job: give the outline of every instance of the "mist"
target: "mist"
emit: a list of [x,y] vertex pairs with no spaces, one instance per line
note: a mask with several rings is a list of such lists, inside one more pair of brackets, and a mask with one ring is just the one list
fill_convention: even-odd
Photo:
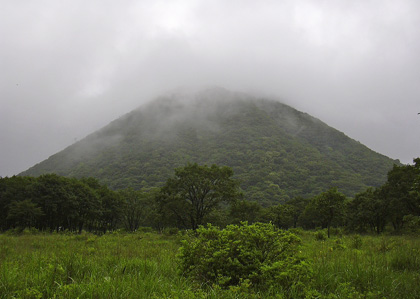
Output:
[[10,1],[2,3],[0,16],[0,176],[10,176],[21,172],[130,111],[180,86],[197,89],[208,86],[220,86],[227,89],[275,99],[314,116],[378,152],[405,163],[411,163],[413,158],[419,156],[420,142],[420,100],[420,3],[414,0],[296,1],[136,1],[47,1]]

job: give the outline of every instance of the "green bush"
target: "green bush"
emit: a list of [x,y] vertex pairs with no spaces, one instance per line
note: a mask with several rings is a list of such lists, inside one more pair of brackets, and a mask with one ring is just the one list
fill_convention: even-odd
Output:
[[209,224],[205,227],[201,227],[195,232],[190,233],[186,241],[184,239],[178,255],[182,272],[187,276],[200,283],[217,284],[223,287],[236,286],[246,281],[251,285],[263,289],[271,287],[277,287],[283,290],[300,287],[304,289],[304,284],[310,280],[312,271],[309,263],[297,255],[299,249],[300,239],[295,235],[289,232],[280,230],[270,223],[255,223],[249,226],[246,222],[239,225],[230,225],[222,230]]
[[169,236],[173,236],[178,234],[179,233],[179,229],[175,227],[170,227],[172,228],[166,228],[162,230],[164,231],[162,231],[164,235]]
[[331,235],[334,235],[341,238],[342,236],[343,238],[344,233],[342,228],[338,227],[331,227],[330,230]]
[[328,238],[327,237],[326,233],[322,230],[318,231],[316,231],[314,235],[316,240],[320,241],[324,241]]
[[288,230],[289,232],[299,236],[301,236],[305,234],[305,231],[300,227],[296,228],[289,228]]
[[40,234],[40,231],[37,229],[33,227],[28,227],[24,228],[20,227],[15,227],[17,228],[9,229],[10,230],[6,231],[6,234],[11,235],[35,235]]
[[403,217],[404,225],[408,230],[410,232],[411,232],[415,233],[419,231],[420,227],[420,218],[419,216],[415,216],[410,214]]
[[137,230],[137,232],[150,233],[154,232],[155,230],[151,227],[139,227]]
[[335,250],[342,250],[346,249],[346,247],[342,239],[335,239],[333,243],[333,247],[331,247]]

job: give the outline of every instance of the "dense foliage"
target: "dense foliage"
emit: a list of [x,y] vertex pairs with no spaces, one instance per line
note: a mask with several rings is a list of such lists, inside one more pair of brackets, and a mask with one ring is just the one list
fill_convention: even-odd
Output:
[[380,234],[388,226],[396,231],[407,229],[413,232],[420,228],[420,159],[415,159],[415,165],[394,166],[389,172],[387,181],[383,185],[376,188],[369,188],[352,198],[348,198],[335,187],[312,197],[295,197],[283,203],[264,207],[260,202],[243,199],[238,191],[238,183],[233,177],[232,169],[228,167],[211,166],[192,164],[176,169],[174,175],[168,178],[166,184],[161,188],[134,190],[130,188],[113,191],[93,178],[84,178],[80,179],[61,177],[53,174],[43,175],[37,178],[31,177],[22,177],[0,178],[0,229],[35,227],[42,230],[57,231],[61,230],[78,231],[86,230],[101,233],[123,227],[126,231],[135,231],[142,226],[148,226],[161,230],[165,228],[196,229],[199,225],[209,223],[223,227],[230,224],[238,224],[242,221],[272,223],[279,228],[286,229],[300,227],[308,229],[325,228],[330,238],[331,228],[342,227],[349,231],[361,232],[372,231]]
[[243,281],[261,289],[276,288],[280,287],[286,289],[300,285],[300,287],[311,278],[311,268],[307,261],[298,256],[300,239],[292,233],[277,229],[274,225],[266,223],[258,223],[250,225],[243,223],[239,225],[230,225],[221,230],[213,226],[201,227],[187,239],[183,241],[179,256],[181,263],[182,273],[201,283],[215,283],[224,287],[235,285],[240,285]]
[[94,177],[114,190],[130,187],[136,190],[153,187],[161,187],[176,168],[182,167],[188,163],[225,165],[231,167],[245,192],[246,199],[266,206],[281,204],[298,196],[309,198],[336,186],[345,196],[352,196],[370,186],[377,187],[385,182],[387,172],[396,162],[371,150],[318,120],[279,102],[258,99],[242,94],[213,89],[194,95],[174,95],[161,98],[114,121],[107,126],[21,174],[34,176],[50,173],[73,177]]
[[420,175],[420,157],[414,160],[414,165],[395,166],[389,171],[387,183],[375,189],[370,188],[356,195],[355,198],[347,203],[347,208],[348,226],[359,231],[365,231],[368,229],[381,233],[389,222],[394,229],[398,231],[404,228],[405,224],[409,222],[419,223],[420,215],[420,187],[419,183]]
[[127,190],[116,192],[101,184],[96,179],[90,178],[77,179],[63,177],[53,174],[46,174],[37,178],[16,176],[8,178],[0,178],[0,229],[5,230],[13,228],[22,229],[26,227],[33,227],[41,230],[52,231],[75,231],[80,232],[84,230],[103,233],[109,230],[114,230],[118,227],[124,226],[129,230],[134,231],[141,225],[145,225],[153,215],[153,205],[152,192],[145,194],[139,191]]
[[221,203],[226,203],[234,201],[239,195],[238,188],[239,184],[232,178],[233,172],[231,168],[227,167],[218,167],[217,165],[207,166],[200,166],[196,164],[190,164],[184,167],[176,169],[174,177],[169,178],[157,197],[157,201],[160,209],[167,217],[173,216],[179,224],[186,228],[197,229],[199,225],[203,225],[204,218],[213,211],[219,208]]

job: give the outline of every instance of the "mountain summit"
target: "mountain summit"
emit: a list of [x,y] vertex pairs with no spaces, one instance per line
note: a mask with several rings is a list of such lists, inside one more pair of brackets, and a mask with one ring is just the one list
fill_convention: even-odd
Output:
[[129,187],[138,188],[160,186],[173,174],[173,169],[190,163],[227,165],[233,168],[236,177],[239,181],[247,199],[256,200],[265,205],[279,203],[296,196],[313,196],[334,186],[347,195],[351,196],[369,186],[379,186],[385,182],[387,173],[396,161],[377,153],[317,119],[279,102],[217,88],[213,88],[198,92],[179,92],[163,96],[127,114],[29,169],[21,174],[34,176],[47,173],[78,177],[93,176],[115,189]]

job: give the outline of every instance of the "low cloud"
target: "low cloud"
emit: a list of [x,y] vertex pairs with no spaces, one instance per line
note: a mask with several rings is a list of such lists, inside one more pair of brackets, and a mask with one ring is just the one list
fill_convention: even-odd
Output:
[[0,152],[0,176],[13,175],[44,159],[111,121],[159,95],[178,86],[221,86],[234,90],[275,97],[290,105],[315,116],[379,152],[407,163],[419,155],[420,141],[416,136],[420,126],[419,106],[420,50],[420,4],[413,0],[324,1],[315,3],[311,1],[131,1],[46,1],[24,1],[3,3],[0,15],[0,137],[2,141]]

